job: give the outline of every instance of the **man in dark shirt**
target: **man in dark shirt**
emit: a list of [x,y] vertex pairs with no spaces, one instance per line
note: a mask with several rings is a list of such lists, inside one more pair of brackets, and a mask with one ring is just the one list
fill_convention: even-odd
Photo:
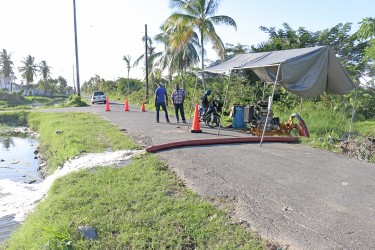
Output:
[[182,121],[184,123],[186,123],[186,121],[184,113],[184,108],[183,104],[185,99],[185,94],[186,96],[184,89],[179,88],[178,82],[175,86],[175,89],[172,94],[171,97],[173,103],[175,108],[175,112],[177,123],[179,123],[179,110],[181,115]]
[[156,116],[156,120],[155,122],[159,123],[159,115],[160,107],[164,110],[165,114],[166,121],[169,123],[168,112],[166,107],[168,106],[168,98],[167,91],[163,85],[161,84],[163,83],[159,83],[159,85],[155,92],[155,98]]

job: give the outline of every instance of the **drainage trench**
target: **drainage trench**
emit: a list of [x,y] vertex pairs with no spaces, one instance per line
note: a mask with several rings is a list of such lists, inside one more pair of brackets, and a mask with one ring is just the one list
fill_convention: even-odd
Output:
[[41,176],[38,170],[39,166],[39,160],[37,154],[38,141],[32,138],[10,137],[0,137],[0,244],[10,237],[11,233],[15,231],[24,220],[28,213],[32,212],[36,205],[45,195],[48,191],[50,187],[56,179],[74,171],[101,166],[124,166],[131,162],[131,157],[136,154],[145,152],[141,150],[127,150],[99,153],[86,154],[67,161],[56,171],[44,179]]

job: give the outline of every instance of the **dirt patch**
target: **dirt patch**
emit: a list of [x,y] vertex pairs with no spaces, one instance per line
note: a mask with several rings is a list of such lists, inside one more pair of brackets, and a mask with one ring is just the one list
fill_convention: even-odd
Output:
[[343,153],[344,153],[350,157],[369,162],[375,162],[375,138],[362,138],[364,139],[354,140],[350,140],[344,141],[340,143],[340,147]]

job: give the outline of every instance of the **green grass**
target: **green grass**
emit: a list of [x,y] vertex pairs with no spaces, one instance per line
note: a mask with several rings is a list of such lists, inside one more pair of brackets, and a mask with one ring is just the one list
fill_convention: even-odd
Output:
[[80,97],[82,96],[74,95],[70,95],[67,102],[63,103],[62,106],[63,107],[79,107],[88,106],[90,105],[88,100],[85,98]]
[[[46,198],[38,204],[35,210],[5,244],[0,247],[6,249],[262,249],[267,243],[227,218],[225,209],[220,210],[186,188],[165,163],[159,159],[157,155],[145,154],[134,157],[130,164],[121,168],[102,167],[71,173],[55,181]],[[51,163],[55,166],[66,158],[79,154],[81,150],[88,152],[99,152],[108,149],[129,149],[138,147],[115,127],[91,114],[79,113],[33,113],[27,114],[30,125],[40,133],[41,145]],[[99,235],[95,240],[85,240],[77,230],[78,226],[92,226]],[[55,133],[58,129],[63,133]]]
[[371,120],[367,121],[362,121],[354,123],[353,130],[354,131],[355,131],[366,137],[370,137],[375,138],[375,120]]
[[50,169],[49,174],[54,171],[67,160],[82,153],[101,152],[108,150],[133,149],[138,147],[135,143],[128,138],[123,136],[123,133],[114,126],[94,115],[89,113],[50,113],[30,112],[28,122],[31,128],[37,131],[41,135],[40,142],[40,151],[47,160]]
[[[328,134],[332,134],[337,135],[341,137],[344,133],[348,132],[350,124],[350,120],[346,117],[344,113],[339,111],[335,111],[324,107],[322,103],[318,103],[306,102],[303,107],[301,117],[305,122],[309,130],[310,134],[320,137],[324,136]],[[295,113],[300,114],[300,107],[295,107],[294,109],[286,110],[281,107],[274,105],[274,116],[280,117],[280,122],[287,122],[291,114]],[[294,122],[298,124],[298,120],[294,118]]]
[[[182,186],[179,181],[155,155],[145,155],[124,168],[98,168],[94,172],[86,170],[71,174],[56,181],[50,190],[47,199],[39,205],[36,212],[31,215],[7,245],[7,249],[40,249],[45,246],[49,249],[92,249],[262,249],[261,241],[236,224],[229,223],[224,213]],[[98,232],[98,238],[92,241],[84,240],[77,231],[77,226],[89,225]]]
[[[302,111],[302,117],[306,123],[310,134],[310,138],[301,137],[301,142],[310,146],[340,153],[342,152],[339,139],[343,138],[343,136],[349,132],[351,117],[348,117],[342,110],[332,110],[332,108],[325,108],[321,102],[316,103],[310,102],[305,102]],[[352,132],[358,132],[366,138],[370,137],[375,138],[375,120],[368,120],[366,121],[355,121],[353,124]],[[287,110],[278,105],[274,105],[274,115],[280,117],[280,122],[286,122],[292,113],[300,113],[299,107],[295,107],[294,109]],[[375,157],[367,157],[365,161],[375,162]],[[365,148],[365,152],[370,150],[369,155],[374,154],[369,148]],[[298,124],[298,120],[296,119],[293,121]],[[355,140],[360,139],[355,137],[351,138]],[[349,157],[353,157],[354,153]],[[363,143],[360,140],[359,143]],[[366,147],[364,145],[360,147]]]

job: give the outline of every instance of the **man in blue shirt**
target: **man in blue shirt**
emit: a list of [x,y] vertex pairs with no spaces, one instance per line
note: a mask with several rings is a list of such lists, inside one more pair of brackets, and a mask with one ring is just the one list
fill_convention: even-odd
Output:
[[159,115],[160,107],[164,110],[167,123],[169,123],[168,112],[166,107],[168,106],[168,98],[167,91],[163,85],[161,84],[163,83],[159,83],[159,85],[155,92],[155,98],[156,116],[156,120],[155,122],[159,123]]

